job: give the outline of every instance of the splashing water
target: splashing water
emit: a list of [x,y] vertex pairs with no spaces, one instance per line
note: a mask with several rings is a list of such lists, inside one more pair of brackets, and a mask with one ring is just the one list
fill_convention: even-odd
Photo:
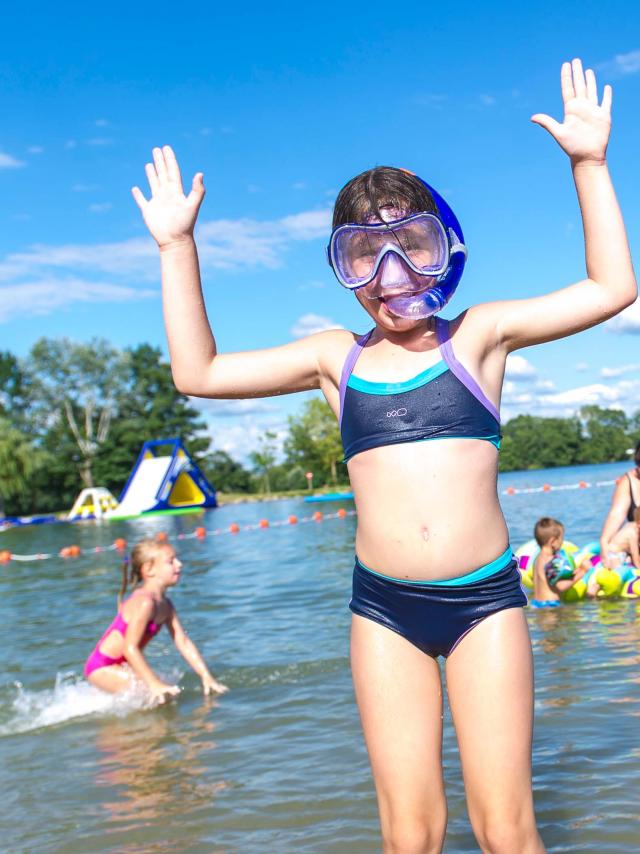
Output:
[[94,687],[73,672],[57,673],[54,688],[36,691],[26,690],[20,682],[15,682],[0,692],[0,737],[22,733],[62,724],[74,719],[95,715],[106,715],[125,716],[132,711],[155,707],[155,703],[142,683],[134,682],[130,688],[118,694],[109,694]]

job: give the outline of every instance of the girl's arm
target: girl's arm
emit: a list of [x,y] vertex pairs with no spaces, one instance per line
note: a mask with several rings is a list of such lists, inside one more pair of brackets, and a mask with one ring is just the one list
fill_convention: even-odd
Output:
[[601,560],[605,568],[610,568],[608,558],[609,543],[621,527],[626,518],[630,502],[630,487],[627,477],[622,477],[615,488],[609,513],[604,523],[600,538],[600,554]]
[[174,608],[171,604],[171,615],[167,623],[168,629],[178,650],[183,657],[201,679],[204,692],[206,696],[212,691],[223,693],[228,691],[228,687],[217,681],[208,669],[198,649],[185,632]]
[[148,664],[143,654],[140,646],[148,623],[153,619],[154,605],[150,598],[138,595],[128,606],[129,620],[126,633],[123,653],[127,661],[135,673],[147,686],[155,698],[163,698],[166,694],[175,695],[179,693],[181,689],[176,685],[169,685],[160,680]]
[[[146,223],[160,250],[164,316],[174,381],[178,389],[185,394],[216,398],[236,398],[273,395],[319,388],[323,374],[323,356],[335,348],[336,336],[349,335],[343,331],[317,334],[280,347],[240,353],[219,354],[207,315],[202,291],[197,250],[193,233],[199,209],[205,194],[202,172],[195,175],[190,193],[185,197],[179,167],[171,147],[153,148],[154,163],[145,166],[152,196],[148,201],[137,186],[131,190]],[[238,294],[238,311],[250,309]]]
[[595,75],[591,68],[584,72],[580,60],[576,59],[571,63],[564,63],[561,72],[561,85],[565,119],[560,123],[545,114],[535,114],[531,120],[546,129],[570,158],[583,223],[587,278],[566,288],[536,298],[487,304],[472,310],[493,334],[495,343],[508,351],[564,337],[591,327],[613,316],[634,302],[637,296],[637,287],[624,225],[606,162],[606,151],[610,132],[612,91],[610,86],[605,86],[601,103],[599,103]]
[[636,569],[640,570],[640,549],[638,539],[638,529],[636,523],[631,523],[633,529],[630,533],[629,542],[629,552],[633,564]]

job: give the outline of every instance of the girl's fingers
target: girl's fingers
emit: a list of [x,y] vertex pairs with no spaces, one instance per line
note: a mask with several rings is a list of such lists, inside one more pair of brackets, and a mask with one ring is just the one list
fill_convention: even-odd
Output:
[[203,173],[196,173],[193,179],[191,192],[189,194],[187,200],[191,202],[196,202],[200,204],[205,193],[205,189],[203,181]]
[[586,97],[587,91],[586,83],[581,60],[576,58],[571,63],[573,79],[573,84],[576,97]]
[[612,104],[612,88],[608,83],[604,88],[602,102],[601,107],[608,113],[610,113]]
[[561,68],[561,91],[564,104],[565,103],[575,97],[576,92],[575,92],[572,73],[572,67],[570,63],[564,62]]
[[153,150],[153,159],[159,182],[162,184],[168,180],[166,163],[162,149],[156,147]]
[[170,146],[163,146],[162,152],[163,152],[167,171],[168,179],[176,185],[180,192],[183,192],[181,175],[178,163],[174,153]]
[[153,197],[159,192],[160,187],[156,170],[153,164],[147,163],[145,166],[145,171],[149,184],[151,191]]
[[585,73],[586,87],[586,91],[587,97],[591,103],[597,105],[598,101],[597,86],[595,74],[592,69],[587,69]]
[[531,117],[531,121],[544,128],[556,138],[561,133],[562,125],[551,117],[545,114],[536,114]]
[[143,210],[148,203],[147,199],[145,197],[138,186],[134,186],[131,190],[134,199],[140,209]]

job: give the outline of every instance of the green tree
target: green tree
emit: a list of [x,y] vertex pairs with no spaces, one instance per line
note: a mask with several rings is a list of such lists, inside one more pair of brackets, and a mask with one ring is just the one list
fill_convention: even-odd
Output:
[[346,468],[342,462],[344,454],[338,425],[334,416],[326,402],[318,398],[312,398],[303,405],[301,413],[288,418],[289,433],[284,445],[287,462],[292,466],[296,466],[304,471],[313,471],[315,483],[336,483],[339,477],[341,482],[347,482]]
[[115,400],[124,377],[124,363],[120,352],[104,340],[95,339],[87,344],[78,344],[67,339],[43,339],[36,342],[30,352],[27,367],[30,384],[31,405],[30,409],[35,428],[41,435],[60,425],[64,425],[64,432],[73,438],[79,452],[76,461],[83,486],[93,486],[93,462],[100,448],[106,441],[115,407]]
[[259,449],[250,453],[249,457],[257,471],[262,476],[264,487],[264,491],[269,495],[271,491],[270,472],[275,463],[277,454],[277,434],[272,431],[267,431],[260,437],[259,444]]
[[501,444],[500,471],[541,468],[576,464],[581,461],[584,442],[579,420],[575,418],[543,418],[527,415],[520,415],[503,425],[503,436]]
[[593,405],[581,407],[579,414],[582,421],[585,437],[583,448],[583,461],[589,463],[603,463],[623,460],[627,458],[626,450],[630,447],[629,422],[623,410],[605,408]]
[[217,450],[207,455],[202,461],[203,471],[215,489],[225,492],[234,492],[247,493],[252,490],[252,477],[250,472],[223,450]]
[[0,518],[5,515],[5,503],[17,499],[30,490],[32,476],[39,464],[38,453],[31,442],[25,435],[15,428],[4,418],[0,418]]

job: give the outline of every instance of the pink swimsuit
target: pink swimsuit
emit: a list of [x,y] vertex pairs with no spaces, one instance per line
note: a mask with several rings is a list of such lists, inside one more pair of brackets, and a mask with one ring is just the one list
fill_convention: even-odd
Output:
[[[122,615],[121,611],[118,611],[117,615],[98,643],[86,662],[84,669],[84,674],[87,678],[94,671],[100,668],[125,663],[127,659],[123,656],[113,658],[101,652],[100,648],[103,642],[112,631],[118,631],[124,638],[128,625]],[[144,640],[148,640],[160,631],[161,626],[153,622],[149,622],[145,630]]]

